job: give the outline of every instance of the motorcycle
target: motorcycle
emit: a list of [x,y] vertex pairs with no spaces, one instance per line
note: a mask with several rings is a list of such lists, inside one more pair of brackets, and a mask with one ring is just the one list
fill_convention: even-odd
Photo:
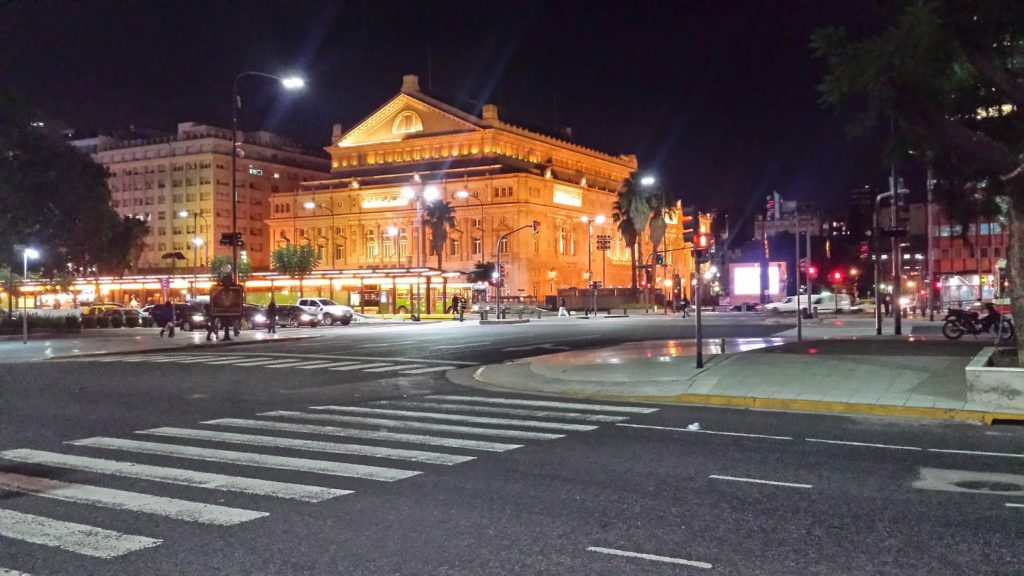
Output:
[[993,328],[997,330],[999,343],[1008,343],[1013,340],[1015,331],[1012,318],[1001,315],[992,308],[988,307],[989,315],[995,314],[997,317],[992,320],[987,320],[988,316],[980,318],[977,312],[958,309],[949,309],[942,328],[942,332],[945,337],[952,340],[958,339],[965,334],[977,335],[989,333]]

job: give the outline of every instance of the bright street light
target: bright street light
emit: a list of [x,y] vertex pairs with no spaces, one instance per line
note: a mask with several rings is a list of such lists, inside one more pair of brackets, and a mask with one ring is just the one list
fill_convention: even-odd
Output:
[[656,183],[656,179],[652,176],[643,176],[640,181],[641,185],[646,186],[650,186]]
[[397,226],[391,225],[393,226],[389,226],[386,230],[386,235],[393,237],[398,235],[399,234],[399,230]]
[[183,210],[178,213],[179,217],[184,218],[189,216],[189,211],[185,210]]
[[304,88],[305,82],[303,78],[299,77],[291,76],[293,77],[286,77],[281,79],[281,83],[285,89],[294,90]]
[[423,197],[425,201],[431,202],[435,201],[440,197],[440,193],[437,187],[432,185],[426,185],[423,190]]
[[204,244],[204,240],[200,237],[197,237],[193,239],[193,243],[196,247],[200,247]]
[[[35,259],[39,258],[40,254],[38,250],[32,248],[26,247],[23,252],[23,287],[28,280],[27,271],[27,264],[29,259]],[[23,305],[23,344],[27,344],[28,324],[27,299],[24,291],[22,291]]]
[[455,193],[455,197],[458,199],[463,200],[468,199],[470,195],[469,191],[465,190],[460,190]]
[[26,248],[24,252],[24,256],[26,260],[29,259],[35,259],[39,258],[40,254],[38,250],[31,248]]
[[308,201],[303,204],[304,209],[312,210],[316,208],[317,206],[315,202],[311,201]]

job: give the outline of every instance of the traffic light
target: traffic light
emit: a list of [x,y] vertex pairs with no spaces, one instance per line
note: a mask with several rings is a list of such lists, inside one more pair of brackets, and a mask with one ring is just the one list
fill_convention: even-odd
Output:
[[223,246],[233,246],[244,247],[244,242],[241,232],[223,232],[219,241],[219,244]]
[[648,266],[644,266],[644,287],[645,287],[653,283],[653,270]]
[[806,271],[807,277],[812,279],[816,278],[818,273],[818,269],[814,266],[808,266]]
[[837,270],[832,272],[830,276],[833,283],[840,283],[843,279],[843,275],[842,271]]
[[654,257],[654,262],[656,265],[663,266],[665,263],[665,257],[664,253],[655,252]]
[[673,279],[673,288],[675,292],[681,294],[682,292],[682,280],[680,274],[674,274]]
[[701,232],[696,237],[694,248],[699,251],[703,251],[710,248],[711,242],[711,237],[709,233]]
[[532,222],[532,230],[535,235],[539,234],[540,225],[540,221],[534,220]]
[[682,235],[684,244],[693,243],[695,239],[695,228],[697,225],[697,220],[698,214],[695,206],[691,205],[682,207],[682,218],[681,220],[683,227]]

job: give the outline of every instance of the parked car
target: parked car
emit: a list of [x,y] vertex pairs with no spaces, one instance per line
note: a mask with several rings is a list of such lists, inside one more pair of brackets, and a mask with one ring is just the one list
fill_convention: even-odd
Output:
[[206,328],[206,318],[203,308],[194,305],[181,303],[175,303],[175,324],[177,328],[183,331],[189,331]]
[[297,327],[302,326],[317,327],[320,322],[315,313],[308,311],[300,306],[296,305],[283,305],[278,307],[276,319],[278,326]]
[[97,317],[103,315],[104,311],[114,309],[122,308],[115,304],[105,304],[101,303],[99,304],[93,304],[86,307],[82,310],[82,316],[95,316]]
[[243,307],[242,313],[243,319],[250,329],[255,329],[266,328],[268,324],[268,319],[266,313],[266,309],[255,305],[245,304]]
[[137,317],[141,316],[138,310],[127,308],[105,308],[99,315],[110,317],[119,317],[124,320],[131,316]]
[[354,315],[354,310],[350,307],[339,304],[330,299],[324,298],[303,298],[298,301],[297,305],[307,311],[315,315],[319,322],[326,325],[332,325],[336,323],[347,325],[351,323]]

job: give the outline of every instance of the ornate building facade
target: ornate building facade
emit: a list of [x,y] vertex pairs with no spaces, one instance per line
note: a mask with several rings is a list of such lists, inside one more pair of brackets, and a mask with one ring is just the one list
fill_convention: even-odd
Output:
[[[539,301],[563,288],[586,288],[589,268],[604,287],[628,287],[631,283],[630,253],[612,221],[612,206],[621,183],[638,169],[634,155],[615,156],[501,121],[496,105],[484,105],[479,116],[457,108],[421,92],[416,76],[405,76],[401,91],[348,132],[335,125],[331,146],[326,148],[331,157],[332,179],[305,183],[293,192],[277,192],[270,197],[269,239],[276,248],[293,242],[315,246],[321,258],[320,273],[350,276],[354,270],[381,271],[420,268],[419,276],[448,273],[446,293],[468,289],[457,281],[478,262],[493,262],[500,257],[505,276],[503,297],[528,301]],[[428,227],[416,226],[432,202],[448,202],[456,220],[439,255],[433,250]],[[376,288],[387,301],[387,287],[360,284],[360,294],[348,293],[349,304],[359,305]],[[681,228],[674,218],[669,224],[664,244],[669,248],[681,247]],[[663,274],[671,274],[674,262],[684,263],[683,252],[670,253]],[[597,250],[597,235],[611,236],[608,252]],[[539,222],[538,233],[533,234],[532,222]],[[417,257],[417,233],[422,239]]]

